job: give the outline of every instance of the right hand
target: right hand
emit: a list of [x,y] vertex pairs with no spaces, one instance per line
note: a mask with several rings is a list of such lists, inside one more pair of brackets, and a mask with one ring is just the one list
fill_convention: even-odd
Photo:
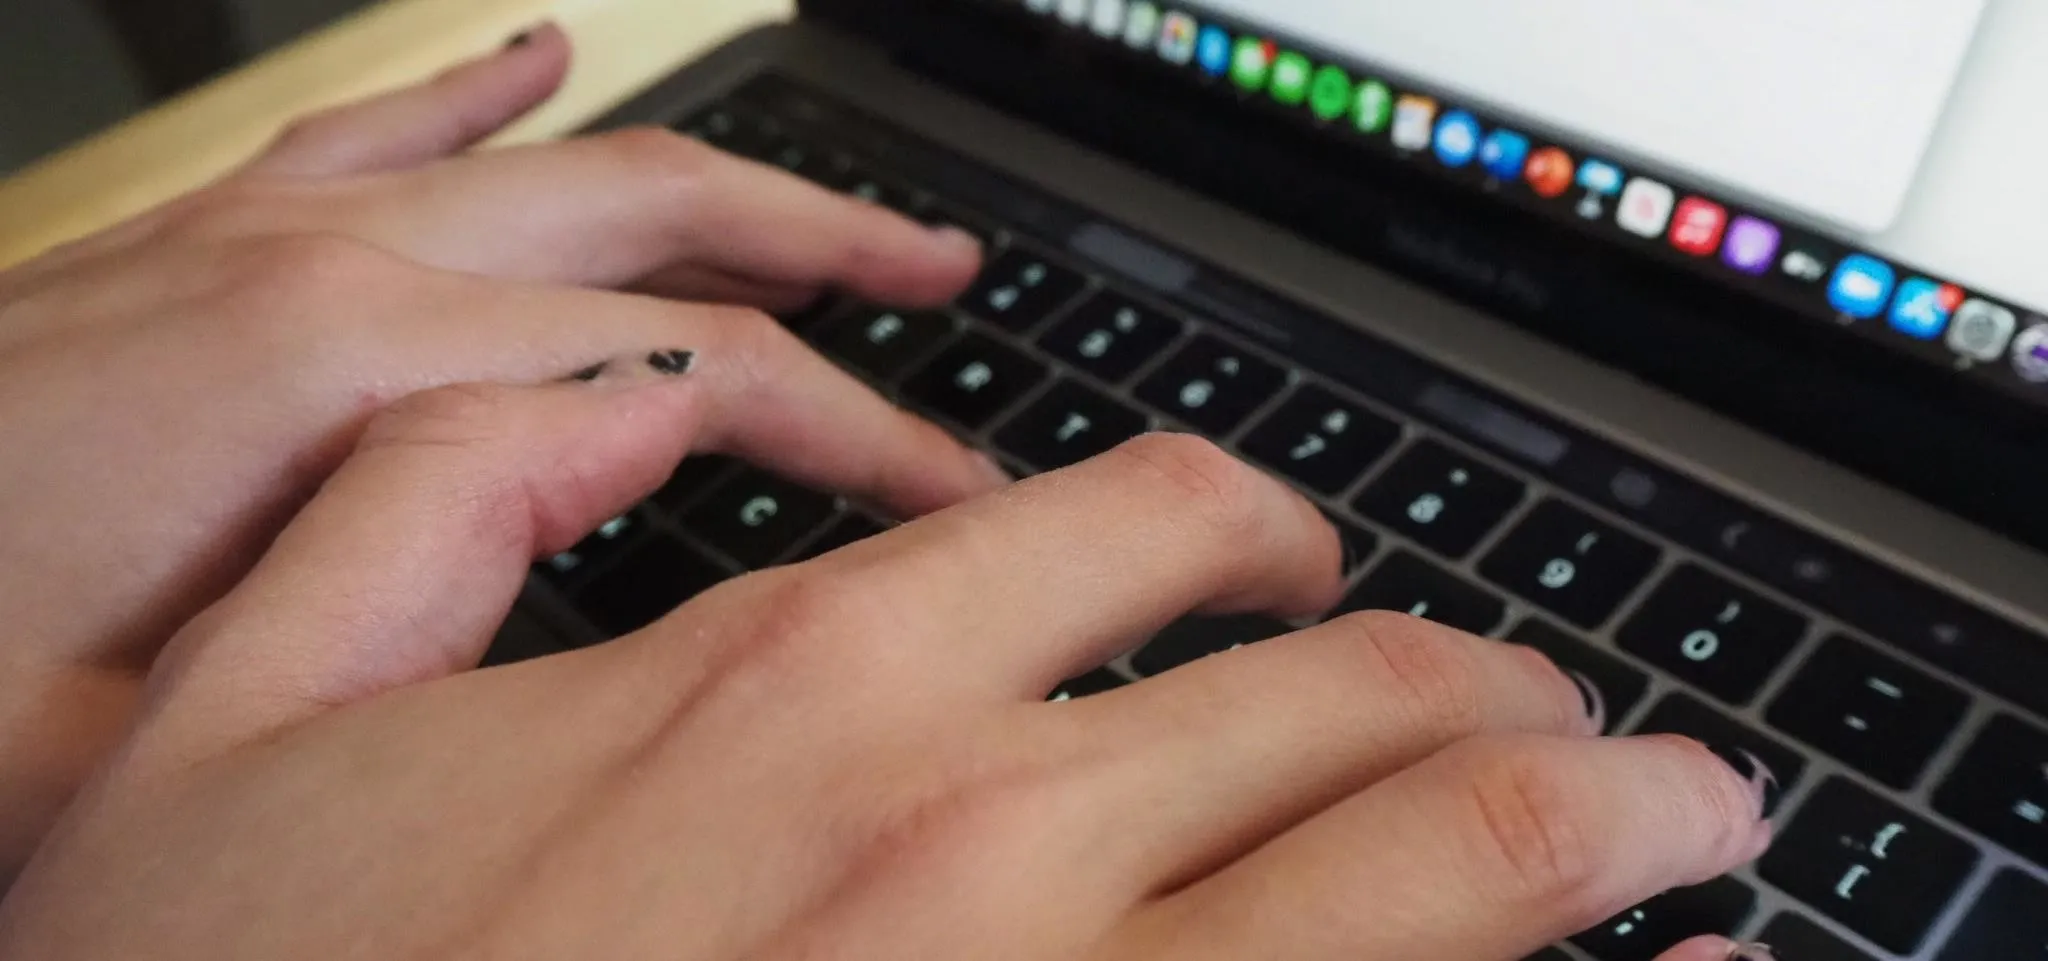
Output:
[[[639,635],[514,667],[470,671],[536,558],[561,549],[658,482],[698,435],[727,436],[748,412],[717,401],[716,378],[656,377],[628,357],[591,385],[461,388],[423,394],[392,409],[238,589],[184,630],[159,665],[139,730],[86,792],[0,909],[0,956],[60,961],[137,957],[168,961],[460,957],[697,961],[970,958],[998,961],[1511,961],[1670,887],[1705,881],[1763,853],[1762,786],[1682,737],[1601,739],[1578,686],[1537,653],[1391,613],[1357,615],[1198,662],[1104,696],[1048,705],[1044,693],[1190,611],[1308,616],[1332,606],[1341,591],[1339,540],[1311,503],[1200,439],[1151,435],[1077,468],[1029,480],[808,563],[729,581]],[[1670,961],[1723,961],[1733,946],[1712,938],[1677,948]]]
[[0,651],[0,891],[86,774],[130,725],[143,680],[166,638],[235,583],[344,457],[377,409],[414,391],[469,381],[548,382],[631,348],[693,349],[712,359],[700,374],[724,415],[699,441],[699,452],[733,454],[909,517],[951,504],[1003,482],[993,466],[931,425],[900,411],[811,352],[758,310],[796,304],[830,286],[873,300],[929,307],[949,301],[978,270],[977,245],[963,233],[938,231],[666,132],[639,130],[550,145],[456,155],[551,93],[567,66],[567,37],[547,28],[525,43],[408,90],[310,118],[229,179],[109,231],[0,274],[0,589],[8,636]]

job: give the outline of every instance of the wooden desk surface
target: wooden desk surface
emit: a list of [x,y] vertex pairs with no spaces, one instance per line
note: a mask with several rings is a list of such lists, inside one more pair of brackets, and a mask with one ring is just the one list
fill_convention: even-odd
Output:
[[312,110],[424,78],[455,61],[493,49],[522,29],[549,17],[564,26],[576,42],[576,60],[568,82],[555,99],[503,136],[506,141],[536,140],[575,129],[745,27],[793,13],[792,0],[389,0],[0,182],[0,266],[20,261],[58,243],[84,235],[207,182],[251,154],[289,120]]

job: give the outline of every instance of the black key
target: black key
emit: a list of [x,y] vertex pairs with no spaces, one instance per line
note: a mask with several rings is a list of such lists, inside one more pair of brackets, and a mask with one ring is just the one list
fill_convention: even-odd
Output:
[[652,503],[670,512],[682,512],[736,467],[738,461],[722,456],[697,456],[688,458],[680,465],[671,478],[652,498]]
[[765,161],[813,182],[824,184],[834,184],[850,175],[850,161],[841,154],[827,148],[818,148],[784,136],[761,152]]
[[2048,734],[2014,717],[2002,715],[1991,720],[1934,794],[1934,809],[2041,866],[2048,867]]
[[1211,618],[1190,617],[1182,619],[1158,634],[1132,658],[1132,668],[1142,676],[1151,677],[1206,657],[1289,633],[1294,629],[1283,622],[1257,615],[1237,615]]
[[1048,471],[1067,467],[1101,454],[1146,431],[1150,424],[1144,415],[1078,382],[1062,379],[995,435],[995,444],[1003,451]]
[[1755,910],[1756,892],[1738,880],[1723,877],[1694,887],[1676,889],[1654,898],[1572,938],[1572,942],[1600,961],[1650,961],[1688,939],[1707,934],[1731,935]]
[[[1872,956],[1852,946],[1805,917],[1791,913],[1777,915],[1757,937],[1758,942],[1771,946],[1779,957],[1787,959],[1796,958],[1806,961],[1877,961]],[[1982,961],[1973,957],[1970,961]]]
[[[1937,961],[2040,961],[2048,956],[2048,886],[2018,871],[2008,870],[1995,877],[1953,935]],[[1785,958],[1798,957],[1788,953]]]
[[1051,702],[1063,702],[1105,693],[1127,686],[1128,681],[1107,668],[1101,668],[1069,680],[1058,686],[1047,699]]
[[668,536],[647,538],[618,563],[575,593],[575,607],[609,636],[617,637],[647,626],[731,575],[725,569]]
[[643,532],[646,525],[638,516],[628,514],[607,522],[572,548],[536,564],[544,578],[558,586],[566,586],[579,581],[625,551]]
[[1492,594],[1410,553],[1394,552],[1342,602],[1336,613],[1376,610],[1405,612],[1475,634],[1488,635],[1505,618],[1505,604]]
[[1379,547],[1379,536],[1347,520],[1326,513],[1325,516],[1337,531],[1344,551],[1344,574],[1348,576],[1363,568],[1373,557]]
[[752,469],[728,479],[683,517],[683,525],[748,569],[761,569],[772,564],[832,518],[838,507],[834,498]]
[[1041,344],[1048,352],[1109,383],[1121,383],[1177,339],[1184,328],[1180,322],[1141,305],[1120,294],[1105,290],[1081,304],[1073,313],[1041,338]]
[[1914,953],[1930,927],[1974,868],[1979,856],[1970,844],[1839,776],[1823,784],[1805,804],[1758,866],[1761,877],[1887,950],[1901,955]]
[[1046,365],[984,335],[972,332],[942,352],[904,385],[905,397],[969,429],[979,429],[1043,381],[1050,374]]
[[834,296],[821,296],[810,304],[776,313],[774,318],[787,329],[802,336],[806,336],[814,329],[836,314],[844,302]]
[[1958,726],[1969,703],[1967,694],[1853,640],[1838,636],[1830,638],[1776,698],[1765,717],[1773,725],[1894,787],[1910,788],[1931,758]]
[[1617,635],[1620,646],[1729,703],[1747,703],[1792,651],[1807,630],[1807,620],[1792,611],[1694,565],[1681,565],[1655,590]]
[[1763,762],[1774,775],[1774,785],[1766,796],[1766,814],[1774,814],[1785,793],[1796,785],[1804,772],[1806,761],[1798,753],[1775,740],[1724,715],[1687,694],[1672,694],[1657,704],[1636,729],[1640,734],[1676,734],[1696,739],[1738,765],[1744,752]]
[[1435,441],[1424,440],[1413,446],[1368,487],[1354,505],[1362,514],[1442,555],[1460,559],[1478,545],[1523,500],[1525,484]]
[[726,105],[718,105],[705,109],[677,126],[679,132],[726,151],[742,155],[758,154],[769,143],[774,135],[755,115]]
[[1480,571],[1489,580],[1544,606],[1583,628],[1599,627],[1655,567],[1660,553],[1654,546],[1558,501],[1547,501],[1537,506],[1481,564]]
[[821,349],[826,355],[884,381],[893,381],[934,351],[954,334],[956,327],[952,318],[942,313],[866,309],[851,313],[825,329],[817,339]]
[[960,300],[961,307],[974,315],[1009,330],[1021,332],[1035,326],[1068,304],[1084,288],[1086,281],[1080,273],[1054,263],[1037,252],[1018,246],[998,256]]
[[1542,621],[1528,620],[1508,636],[1512,642],[1532,647],[1543,653],[1562,669],[1582,675],[1598,689],[1605,703],[1608,720],[1606,733],[1610,733],[1647,693],[1649,678],[1647,674],[1600,650],[1589,643]]
[[915,194],[908,188],[887,179],[879,177],[858,165],[854,165],[831,182],[834,187],[858,199],[900,212],[908,213],[915,208]]
[[1332,496],[1343,492],[1400,440],[1403,431],[1397,423],[1369,412],[1319,385],[1304,385],[1249,433],[1238,445],[1248,457],[1318,493]]
[[1288,378],[1282,369],[1218,339],[1201,335],[1187,344],[1141,383],[1136,392],[1140,399],[1212,435],[1220,436],[1234,431],[1243,421],[1285,387]]
[[850,513],[828,528],[825,532],[803,548],[796,559],[800,561],[814,559],[885,532],[886,528],[883,524],[863,514]]
[[562,653],[567,648],[560,640],[525,617],[515,615],[500,631],[480,664],[482,668],[510,665]]

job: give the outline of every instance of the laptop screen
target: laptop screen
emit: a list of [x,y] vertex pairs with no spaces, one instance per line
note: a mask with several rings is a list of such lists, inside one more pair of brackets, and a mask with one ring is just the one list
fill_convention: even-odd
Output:
[[1161,61],[1187,77],[1488,194],[1759,295],[1823,324],[1833,324],[2024,399],[2048,406],[2048,210],[2048,112],[2037,103],[2048,73],[2048,5],[2034,0],[1568,0],[1537,4],[1487,0],[1360,4],[1347,0],[1211,0],[1193,5],[1134,0],[1021,0],[1027,8],[1087,39]]

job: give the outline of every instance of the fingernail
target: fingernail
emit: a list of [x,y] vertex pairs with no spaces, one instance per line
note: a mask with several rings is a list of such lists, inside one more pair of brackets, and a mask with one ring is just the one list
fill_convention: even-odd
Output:
[[564,378],[563,382],[581,382],[588,383],[596,380],[610,368],[610,361],[602,361],[579,370]]
[[651,353],[647,358],[647,365],[658,373],[668,376],[681,376],[690,372],[695,367],[696,357],[695,351],[683,350],[668,350]]
[[509,38],[505,45],[505,49],[513,49],[525,47],[533,41],[540,28],[535,26],[523,30]]
[[944,244],[972,252],[978,256],[984,251],[981,240],[972,233],[953,225],[941,225],[929,229]]
[[975,451],[972,456],[979,469],[992,486],[999,487],[1007,486],[1015,481],[1014,476],[989,454],[983,452]]
[[1757,943],[1733,944],[1727,957],[1729,961],[1776,961],[1776,957],[1769,945]]
[[1580,690],[1586,714],[1596,733],[1605,733],[1608,728],[1608,711],[1603,693],[1587,674],[1573,670],[1566,672]]
[[1773,772],[1754,753],[1738,748],[1728,748],[1708,743],[1709,750],[1735,770],[1751,787],[1753,794],[1757,797],[1762,818],[1768,820],[1774,815],[1782,798],[1782,786]]

